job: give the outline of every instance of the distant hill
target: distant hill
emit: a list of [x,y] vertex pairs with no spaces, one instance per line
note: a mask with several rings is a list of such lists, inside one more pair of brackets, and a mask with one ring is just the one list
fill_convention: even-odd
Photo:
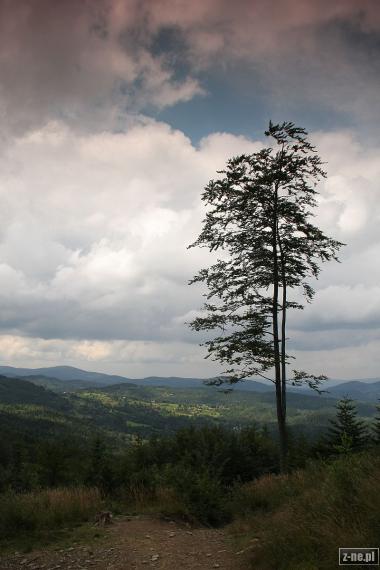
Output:
[[71,366],[62,366],[38,368],[17,368],[9,366],[0,366],[0,374],[10,377],[41,376],[57,379],[63,381],[74,381],[81,380],[89,383],[93,385],[105,386],[123,382],[131,382],[133,381],[121,376],[104,374],[102,373],[85,371]]
[[69,407],[66,400],[54,392],[23,379],[0,376],[0,404],[11,405],[33,405],[46,406],[52,409],[67,410]]
[[[207,387],[204,379],[198,378],[167,377],[152,376],[140,379],[135,379],[122,376],[82,370],[71,366],[61,366],[41,368],[17,368],[9,366],[0,366],[0,374],[9,377],[22,377],[36,384],[58,392],[73,391],[95,387],[105,387],[117,384],[132,384],[142,387],[162,387],[186,389],[195,389]],[[344,381],[330,380],[323,388],[328,391],[323,396],[337,399],[347,396],[363,402],[376,402],[380,397],[380,379],[363,379]],[[231,386],[235,390],[262,393],[272,393],[274,388],[272,384],[251,379]],[[306,387],[294,388],[289,387],[289,393],[301,394],[311,396],[318,396],[318,394]],[[232,388],[227,384],[220,387],[221,390]]]
[[23,379],[33,383],[34,384],[59,393],[74,392],[78,390],[102,387],[105,387],[104,384],[99,384],[83,380],[62,380],[42,375],[32,375],[30,376],[22,376]]
[[[142,386],[182,388],[198,388],[207,387],[204,379],[194,378],[172,377],[157,377],[153,376],[140,379],[129,380],[137,385]],[[233,386],[235,388],[243,391],[264,392],[272,391],[273,387],[256,380],[247,380]],[[222,389],[230,388],[232,386],[224,385],[219,388]]]
[[[205,386],[204,379],[196,378],[168,377],[159,377],[153,376],[140,379],[134,379],[121,376],[95,372],[86,371],[70,366],[60,366],[32,369],[34,368],[17,368],[9,366],[0,366],[0,374],[10,377],[27,377],[29,381],[42,385],[44,377],[50,380],[57,380],[63,382],[72,382],[72,389],[74,386],[86,388],[90,385],[102,387],[123,383],[134,384],[141,386],[163,386],[175,388],[200,388]],[[253,380],[248,380],[238,384],[239,389],[248,391],[263,392],[271,391],[273,389],[271,385],[267,385],[259,381]],[[49,382],[46,386],[54,390],[53,382]],[[62,387],[58,381],[56,388],[59,392]],[[79,381],[87,383],[81,386],[78,383]]]
[[357,400],[373,402],[380,399],[380,381],[369,382],[365,382],[357,380],[354,380],[330,387],[328,390],[327,396],[331,397],[340,398],[347,396],[355,400]]

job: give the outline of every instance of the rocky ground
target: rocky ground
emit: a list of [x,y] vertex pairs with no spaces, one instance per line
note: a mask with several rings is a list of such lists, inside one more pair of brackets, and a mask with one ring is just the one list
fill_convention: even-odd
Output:
[[148,517],[137,517],[118,520],[106,528],[106,537],[101,543],[82,546],[74,545],[64,549],[49,549],[22,554],[19,553],[0,557],[0,570],[137,570],[151,568],[159,570],[210,570],[219,568],[223,570],[247,570],[250,566],[247,557],[247,551],[237,552],[222,530],[199,528],[193,528],[185,524]]

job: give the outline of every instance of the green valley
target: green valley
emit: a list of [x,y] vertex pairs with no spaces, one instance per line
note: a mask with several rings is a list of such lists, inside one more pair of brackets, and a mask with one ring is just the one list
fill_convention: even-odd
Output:
[[[45,432],[46,437],[59,434],[66,435],[72,432],[84,436],[91,436],[96,432],[102,433],[106,438],[125,442],[137,436],[144,438],[154,434],[171,433],[190,424],[198,426],[207,424],[238,428],[256,424],[274,428],[275,416],[273,395],[270,391],[262,392],[245,391],[237,389],[227,393],[215,387],[190,388],[139,386],[127,383],[104,387],[77,387],[71,383],[64,392],[62,388],[63,382],[45,377],[43,387],[25,379],[0,377],[0,421],[2,426],[32,433],[41,434]],[[335,399],[304,394],[288,393],[289,423],[297,432],[311,435],[319,433],[327,424],[334,412]],[[377,412],[373,403],[360,403],[357,407],[362,418],[370,418]],[[41,377],[36,381],[41,384]]]

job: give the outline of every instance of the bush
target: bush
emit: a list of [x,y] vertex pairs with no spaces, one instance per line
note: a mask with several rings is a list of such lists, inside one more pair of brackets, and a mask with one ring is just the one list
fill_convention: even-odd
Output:
[[184,465],[178,465],[167,470],[166,475],[167,484],[171,486],[176,492],[177,497],[179,497],[184,507],[183,511],[187,514],[188,518],[206,525],[217,526],[230,521],[231,517],[231,513],[228,506],[229,488],[224,485],[219,478],[205,469],[198,470],[190,468]]

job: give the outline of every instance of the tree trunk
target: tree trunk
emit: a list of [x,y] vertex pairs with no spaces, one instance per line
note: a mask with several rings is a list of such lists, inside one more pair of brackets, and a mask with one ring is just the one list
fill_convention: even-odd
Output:
[[281,447],[281,451],[283,455],[281,471],[287,471],[287,465],[288,443],[287,433],[286,416],[287,412],[286,399],[286,284],[283,282],[282,309],[281,340],[281,413],[281,421],[279,424],[280,439],[282,440]]
[[286,418],[283,413],[282,406],[282,388],[281,384],[276,382],[275,386],[276,390],[276,400],[277,416],[277,420],[279,435],[280,467],[281,474],[287,471],[287,464],[288,442],[286,424]]
[[273,335],[274,360],[275,376],[277,418],[279,433],[280,457],[280,471],[285,473],[287,465],[287,445],[286,422],[286,416],[283,404],[283,389],[281,367],[279,329],[278,315],[279,309],[279,271],[277,250],[278,244],[278,231],[277,227],[278,223],[277,217],[278,193],[278,188],[275,187],[274,205],[272,235],[273,261],[273,292],[272,313]]
[[282,299],[282,307],[281,311],[282,315],[281,330],[281,396],[282,418],[281,426],[279,426],[280,436],[282,439],[282,443],[281,447],[283,451],[284,456],[282,470],[286,471],[287,467],[288,441],[287,434],[286,416],[287,414],[286,389],[286,324],[287,310],[286,306],[287,302],[287,287],[285,265],[285,257],[279,233],[278,234],[278,238],[281,260]]
[[286,419],[281,412],[280,418],[278,414],[278,428],[279,432],[280,452],[280,472],[283,473],[287,472],[288,466],[288,441],[287,432]]

